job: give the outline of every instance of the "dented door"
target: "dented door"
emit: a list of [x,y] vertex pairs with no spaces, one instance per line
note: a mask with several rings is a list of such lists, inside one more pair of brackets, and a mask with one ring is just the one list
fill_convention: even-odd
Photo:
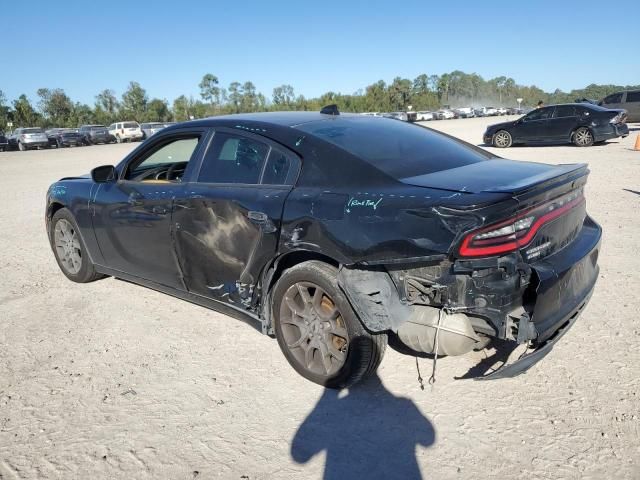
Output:
[[236,186],[230,185],[190,184],[184,199],[176,199],[174,207],[174,222],[177,253],[188,291],[240,307],[249,305],[260,274],[265,264],[273,258],[276,252],[283,206],[290,187],[259,185]]

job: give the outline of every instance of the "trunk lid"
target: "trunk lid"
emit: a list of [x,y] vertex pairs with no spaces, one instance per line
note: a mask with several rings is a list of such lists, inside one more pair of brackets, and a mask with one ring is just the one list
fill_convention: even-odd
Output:
[[491,159],[451,169],[400,179],[403,183],[416,186],[468,193],[490,192],[495,193],[521,193],[551,181],[557,182],[564,178],[587,173],[587,164],[550,165],[538,163],[500,159]]

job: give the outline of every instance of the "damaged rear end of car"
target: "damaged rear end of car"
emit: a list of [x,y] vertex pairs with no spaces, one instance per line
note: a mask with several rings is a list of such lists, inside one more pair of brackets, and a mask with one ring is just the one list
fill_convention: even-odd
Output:
[[[427,235],[435,236],[434,227],[441,229],[440,237],[451,236],[447,249],[422,256],[407,255],[343,265],[339,272],[338,281],[364,325],[375,332],[390,331],[407,347],[416,352],[453,356],[484,348],[496,339],[526,344],[531,350],[516,361],[480,378],[510,377],[523,372],[547,354],[558,340],[573,324],[589,299],[597,279],[601,229],[587,214],[584,190],[589,172],[585,164],[553,166],[499,159],[493,159],[453,169],[404,179],[404,183],[414,186],[451,191],[452,201],[412,210],[417,217],[430,220],[431,232],[415,232],[416,238]],[[415,221],[416,229],[424,228],[425,222]]]

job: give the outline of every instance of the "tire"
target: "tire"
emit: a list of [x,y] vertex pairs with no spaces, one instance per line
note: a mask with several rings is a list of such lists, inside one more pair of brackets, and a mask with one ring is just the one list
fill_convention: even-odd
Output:
[[104,277],[104,275],[97,272],[87,253],[87,250],[73,215],[65,208],[60,208],[53,216],[49,225],[49,236],[50,244],[57,262],[64,275],[73,282],[82,283],[86,283],[94,281]]
[[18,147],[19,151],[26,151],[27,149],[22,142],[18,142]]
[[371,334],[364,328],[343,292],[337,285],[337,268],[320,261],[307,261],[286,270],[278,281],[273,291],[271,309],[277,341],[287,361],[303,377],[317,384],[336,389],[345,388],[375,373],[382,359],[387,343],[387,333]]
[[56,143],[56,148],[58,149],[63,148],[63,146],[59,140],[57,140]]
[[500,130],[494,134],[492,139],[492,143],[494,147],[501,148],[507,148],[512,146],[512,136],[508,131],[504,130]]
[[116,143],[122,143],[122,140],[120,136],[118,135],[116,135]]
[[593,135],[589,128],[585,127],[580,127],[574,131],[572,135],[572,141],[576,146],[581,147],[585,147],[592,146],[594,142]]

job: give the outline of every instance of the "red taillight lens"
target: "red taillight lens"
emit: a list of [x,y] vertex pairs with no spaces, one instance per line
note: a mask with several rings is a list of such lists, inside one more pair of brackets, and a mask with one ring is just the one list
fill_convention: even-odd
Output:
[[511,252],[519,249],[531,242],[540,228],[547,223],[559,217],[585,201],[582,190],[580,189],[523,212],[511,219],[488,226],[470,233],[464,239],[459,249],[459,254],[464,257],[472,257],[491,256]]

